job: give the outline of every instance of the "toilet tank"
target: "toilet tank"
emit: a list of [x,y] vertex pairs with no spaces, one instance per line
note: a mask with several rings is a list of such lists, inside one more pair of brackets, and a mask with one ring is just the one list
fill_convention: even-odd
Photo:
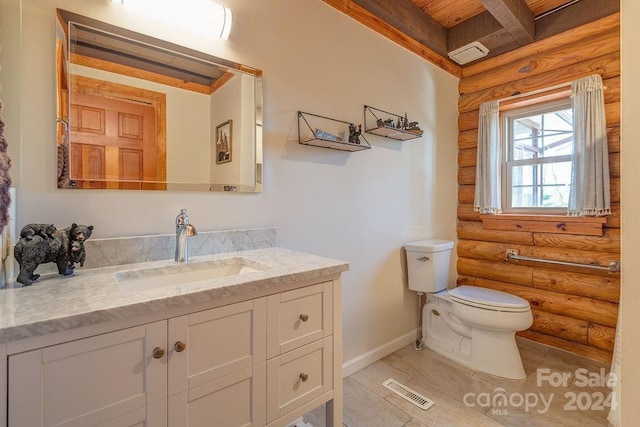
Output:
[[408,278],[409,288],[414,291],[428,293],[438,292],[447,288],[449,277],[449,273],[450,257],[454,242],[445,240],[432,239],[406,243]]

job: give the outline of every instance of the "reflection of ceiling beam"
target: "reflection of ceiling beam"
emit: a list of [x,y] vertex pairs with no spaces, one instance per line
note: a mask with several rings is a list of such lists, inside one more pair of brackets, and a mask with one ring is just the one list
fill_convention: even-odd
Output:
[[523,0],[481,0],[482,3],[489,12],[520,45],[528,44],[534,41],[534,34],[535,24],[533,14],[527,5]]
[[75,54],[71,54],[70,63],[85,66],[123,75],[142,79],[199,93],[206,94],[210,94],[211,90],[209,84],[200,84],[183,80],[183,79],[171,77],[161,73],[152,72],[129,66],[92,57]]
[[226,72],[212,83],[209,88],[209,94],[213,93],[219,89],[228,82],[234,77],[235,77],[235,74],[230,72]]

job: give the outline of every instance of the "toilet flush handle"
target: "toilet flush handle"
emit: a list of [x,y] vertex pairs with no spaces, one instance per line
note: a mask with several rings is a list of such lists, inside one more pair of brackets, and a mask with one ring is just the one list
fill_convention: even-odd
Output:
[[420,258],[418,258],[418,261],[426,261],[430,260],[430,258],[425,256],[424,256]]

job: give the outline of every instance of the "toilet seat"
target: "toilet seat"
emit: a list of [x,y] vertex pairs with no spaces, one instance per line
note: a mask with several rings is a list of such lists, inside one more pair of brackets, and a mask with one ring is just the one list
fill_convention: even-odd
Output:
[[449,298],[453,301],[466,305],[488,310],[508,312],[526,312],[531,309],[528,301],[517,296],[500,291],[472,286],[463,285],[448,291]]

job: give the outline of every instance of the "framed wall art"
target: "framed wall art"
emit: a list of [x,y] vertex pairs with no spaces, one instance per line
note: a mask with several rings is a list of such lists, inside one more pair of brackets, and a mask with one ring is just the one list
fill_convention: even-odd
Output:
[[216,164],[228,163],[232,161],[232,120],[229,120],[217,126],[216,127],[215,153],[216,159]]

